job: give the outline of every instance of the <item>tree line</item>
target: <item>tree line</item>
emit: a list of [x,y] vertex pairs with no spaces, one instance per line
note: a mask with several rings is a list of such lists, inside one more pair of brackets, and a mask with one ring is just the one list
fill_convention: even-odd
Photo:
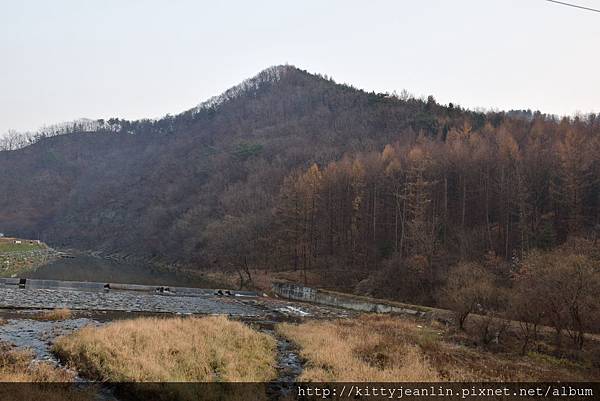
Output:
[[205,232],[207,243],[219,244],[208,248],[209,256],[217,263],[235,269],[248,281],[250,268],[298,271],[308,284],[315,275],[321,279],[318,284],[409,302],[448,307],[457,311],[457,323],[462,329],[469,314],[476,313],[487,316],[481,329],[484,341],[491,341],[492,327],[507,317],[521,321],[524,351],[536,335],[539,326],[546,325],[556,329],[558,344],[564,333],[581,349],[586,330],[600,330],[600,313],[595,297],[600,289],[600,256],[597,245],[600,234],[600,136],[595,119],[554,120],[539,117],[530,119],[505,119],[495,127],[489,120],[477,130],[468,122],[452,128],[444,135],[406,134],[377,151],[347,153],[338,160],[294,170],[284,177],[276,195],[258,204],[271,203],[270,210],[259,213],[250,205],[228,208],[225,219],[212,223]]

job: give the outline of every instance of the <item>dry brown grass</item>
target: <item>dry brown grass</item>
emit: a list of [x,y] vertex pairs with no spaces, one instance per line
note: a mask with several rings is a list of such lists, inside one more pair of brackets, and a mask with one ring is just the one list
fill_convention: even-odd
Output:
[[32,362],[33,358],[33,354],[26,350],[13,349],[11,346],[5,343],[0,343],[0,382],[69,382],[73,380],[74,373],[58,368],[51,364],[43,362]]
[[66,320],[72,317],[73,313],[70,309],[62,308],[58,309],[55,309],[42,312],[36,316],[37,319],[42,320]]
[[301,357],[307,362],[300,380],[313,381],[522,381],[565,381],[590,380],[594,374],[589,370],[575,365],[561,365],[545,359],[511,354],[488,352],[479,348],[472,348],[453,342],[443,326],[391,316],[364,315],[355,319],[330,321],[312,321],[298,325],[281,323],[277,330],[299,346]]
[[[0,380],[3,384],[0,388],[0,399],[8,401],[16,400],[45,401],[90,401],[95,399],[90,389],[81,390],[72,388],[70,383],[74,380],[74,373],[45,362],[33,361],[33,355],[30,351],[15,349],[6,343],[0,343]],[[17,384],[11,385],[6,383],[26,383],[33,383],[29,385],[21,385]]]
[[[33,361],[33,354],[29,351],[15,349],[5,343],[0,343],[0,383],[0,401],[20,401],[24,400],[33,401],[91,401],[95,399],[90,389],[79,390],[70,386],[75,376],[74,373],[57,367],[49,363]],[[18,383],[32,383],[26,386]]]
[[331,322],[313,321],[301,325],[283,324],[278,327],[279,332],[301,346],[301,356],[309,362],[299,380],[303,381],[438,381],[440,377],[431,365],[420,348],[415,344],[401,339],[396,335],[407,331],[409,323],[401,320],[387,319],[364,316],[354,320],[339,320]]
[[276,374],[275,364],[276,342],[272,337],[258,332],[239,322],[229,320],[224,317],[206,317],[202,318],[143,318],[114,322],[102,327],[86,327],[68,336],[59,338],[54,345],[54,350],[62,359],[70,362],[84,375],[97,380],[120,382],[201,382],[224,381],[230,382],[249,381],[259,382],[273,379]]

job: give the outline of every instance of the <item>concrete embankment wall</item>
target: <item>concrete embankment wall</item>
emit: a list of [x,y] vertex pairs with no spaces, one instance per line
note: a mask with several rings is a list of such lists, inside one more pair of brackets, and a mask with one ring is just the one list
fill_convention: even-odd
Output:
[[0,278],[0,286],[18,286],[23,288],[42,289],[62,289],[80,291],[103,291],[107,290],[126,291],[157,292],[165,293],[180,296],[211,296],[217,294],[222,295],[245,296],[257,296],[257,293],[249,291],[241,291],[197,288],[154,285],[126,284],[116,283],[94,282],[71,281],[55,280],[30,279],[14,278]]
[[273,286],[273,292],[282,297],[292,300],[302,301],[331,306],[364,312],[379,313],[394,313],[418,316],[423,316],[430,312],[428,308],[415,307],[407,305],[380,300],[362,297],[357,297],[347,294],[342,294],[313,288],[291,283],[275,283]]

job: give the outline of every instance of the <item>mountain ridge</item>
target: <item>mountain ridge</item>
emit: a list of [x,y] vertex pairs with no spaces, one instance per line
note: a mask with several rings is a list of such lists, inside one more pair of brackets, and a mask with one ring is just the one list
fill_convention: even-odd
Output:
[[[6,172],[2,185],[10,185],[17,190],[4,192],[4,201],[9,205],[17,203],[7,194],[23,192],[19,198],[28,205],[11,213],[17,220],[6,219],[6,211],[0,217],[0,224],[8,231],[27,236],[38,235],[58,246],[78,245],[80,236],[65,234],[73,229],[67,227],[59,234],[49,227],[55,227],[58,220],[70,218],[79,205],[97,197],[93,203],[98,207],[102,202],[99,187],[119,199],[129,191],[127,184],[112,193],[130,171],[133,184],[152,179],[152,170],[167,168],[174,163],[161,156],[161,146],[194,164],[194,175],[187,178],[200,184],[207,174],[200,167],[210,159],[219,163],[219,155],[243,164],[257,152],[262,152],[270,160],[288,147],[280,142],[289,140],[297,155],[294,163],[285,163],[290,157],[282,156],[282,165],[331,159],[333,153],[339,156],[345,151],[335,149],[350,124],[338,115],[358,106],[367,117],[356,124],[360,132],[385,130],[385,119],[375,118],[364,111],[372,107],[380,108],[381,113],[396,114],[390,110],[405,102],[354,89],[306,72],[291,66],[277,66],[269,68],[218,96],[180,114],[159,119],[130,121],[117,119],[102,120],[98,128],[74,125],[64,133],[38,137],[30,146],[12,152],[0,152],[0,164]],[[321,155],[312,155],[308,141],[317,140],[329,143],[329,150],[321,149]],[[98,215],[86,222],[95,226],[101,220],[111,219],[113,213],[99,210]],[[34,182],[54,182],[40,194],[33,196],[39,188],[24,189]],[[360,147],[374,140],[358,135],[351,146]],[[10,177],[19,177],[18,171],[28,171],[29,182],[12,181]],[[413,106],[421,109],[421,101],[414,100]],[[195,149],[206,157],[192,154],[191,149]],[[228,179],[237,179],[246,173],[241,173]],[[139,152],[148,152],[147,158],[141,157]],[[93,249],[95,245],[86,241],[85,245]],[[350,110],[349,115],[361,115]],[[187,169],[176,163],[179,170]],[[171,177],[176,182],[182,177]]]
[[[505,258],[524,249],[518,239],[519,216],[532,216],[531,226],[536,228],[536,243],[563,241],[570,232],[562,228],[549,230],[547,215],[554,215],[557,227],[570,215],[569,206],[552,213],[561,200],[552,195],[557,182],[571,177],[563,169],[562,154],[588,140],[594,143],[600,119],[553,119],[539,113],[483,113],[438,104],[432,96],[425,100],[364,91],[290,66],[275,66],[213,98],[177,115],[155,120],[98,120],[95,125],[74,126],[60,135],[39,136],[30,146],[0,153],[0,231],[17,236],[40,239],[56,248],[66,247],[138,258],[153,263],[197,268],[236,269],[249,266],[337,266],[346,264],[351,271],[366,266],[376,272],[394,253],[404,249],[406,240],[399,247],[397,206],[411,197],[393,192],[398,188],[414,189],[417,154],[430,161],[417,169],[428,173],[421,184],[432,197],[420,213],[444,225],[444,236],[433,230],[434,239],[450,257],[430,254],[426,260],[454,261],[464,238],[483,232],[487,237],[471,239],[473,244],[486,244]],[[308,252],[315,245],[310,228],[299,237],[287,238],[310,217],[289,221],[290,215],[300,216],[293,206],[313,197],[331,226],[318,235],[331,238],[328,247]],[[509,170],[513,188],[523,187],[522,169],[535,172],[542,198],[528,195],[525,203],[536,207],[524,213],[507,192],[506,176],[491,176]],[[591,226],[580,219],[597,219],[596,184],[585,185],[586,206],[577,217],[577,231]],[[336,255],[334,251],[338,242],[357,249]],[[320,204],[345,193],[338,206]],[[339,210],[349,214],[335,219],[326,210]],[[581,169],[585,172],[597,165],[592,157]],[[566,142],[570,131],[578,135],[573,145]],[[538,154],[547,158],[523,167]],[[488,201],[486,218],[479,206]],[[342,226],[346,227],[343,238],[337,238]],[[327,185],[334,185],[324,193],[319,192]],[[505,203],[515,210],[505,211]]]
[[[173,115],[169,114],[156,118],[142,118],[134,120],[123,119],[116,117],[95,119],[89,118],[82,118],[71,121],[46,125],[34,132],[13,132],[14,135],[21,135],[20,144],[15,148],[20,148],[34,143],[41,139],[72,133],[115,132],[134,134],[131,128],[137,126],[142,126],[142,130],[147,129],[152,125],[165,126],[175,119],[193,119],[205,114],[214,113],[218,107],[234,100],[238,97],[251,92],[256,93],[265,86],[274,85],[286,75],[295,77],[297,81],[304,79],[320,80],[335,86],[367,95],[389,100],[405,101],[409,100],[423,103],[423,100],[411,98],[408,95],[402,100],[398,96],[387,93],[368,92],[350,85],[337,83],[332,79],[317,73],[312,73],[291,65],[283,64],[268,67],[251,77],[217,95],[201,102],[196,106]],[[6,145],[4,150],[17,150]],[[165,130],[164,126],[158,129]],[[473,113],[481,113],[464,110]]]

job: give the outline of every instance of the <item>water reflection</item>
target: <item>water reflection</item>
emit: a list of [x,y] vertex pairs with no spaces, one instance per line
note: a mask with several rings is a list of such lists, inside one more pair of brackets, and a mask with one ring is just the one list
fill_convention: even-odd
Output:
[[204,277],[200,273],[192,275],[188,273],[175,271],[161,271],[147,265],[124,262],[87,255],[74,255],[74,258],[61,258],[23,276],[30,278],[79,281],[87,281],[157,285],[194,287],[205,288],[218,288],[223,286]]

